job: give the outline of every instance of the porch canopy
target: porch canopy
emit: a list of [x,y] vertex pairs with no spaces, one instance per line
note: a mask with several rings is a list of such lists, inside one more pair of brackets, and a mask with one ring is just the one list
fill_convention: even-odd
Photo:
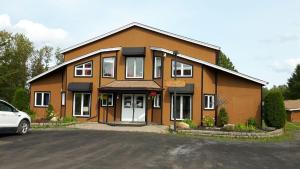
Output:
[[69,83],[68,88],[69,91],[73,91],[82,92],[92,91],[92,83],[85,83],[75,82],[71,82],[73,83]]
[[175,89],[176,91],[176,93],[181,94],[193,94],[194,92],[194,84],[187,84],[183,87],[169,87],[168,89],[169,93],[174,93]]
[[145,47],[124,47],[123,46],[122,51],[123,56],[145,56]]
[[160,91],[162,90],[158,84],[153,81],[146,81],[142,80],[144,81],[114,81],[106,85],[100,87],[100,90],[113,91]]

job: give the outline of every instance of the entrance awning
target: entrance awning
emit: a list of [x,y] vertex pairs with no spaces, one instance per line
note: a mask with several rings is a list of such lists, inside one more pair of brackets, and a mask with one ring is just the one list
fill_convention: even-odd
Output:
[[86,83],[72,82],[74,83],[69,83],[68,88],[69,91],[77,91],[81,92],[88,91],[92,91],[92,83]]
[[169,87],[168,89],[169,93],[174,93],[175,89],[176,91],[176,93],[183,94],[193,94],[194,92],[194,84],[187,84],[183,87]]
[[123,47],[122,50],[122,54],[125,56],[145,56],[145,47]]
[[106,85],[100,87],[100,90],[120,91],[160,91],[161,89],[159,85],[153,81],[146,81],[142,80],[144,81],[114,81]]

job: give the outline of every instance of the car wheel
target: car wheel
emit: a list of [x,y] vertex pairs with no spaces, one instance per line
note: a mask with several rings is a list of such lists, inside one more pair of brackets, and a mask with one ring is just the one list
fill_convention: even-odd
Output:
[[23,135],[27,133],[28,133],[28,132],[30,125],[28,121],[24,120],[22,120],[19,124],[17,132],[18,134]]

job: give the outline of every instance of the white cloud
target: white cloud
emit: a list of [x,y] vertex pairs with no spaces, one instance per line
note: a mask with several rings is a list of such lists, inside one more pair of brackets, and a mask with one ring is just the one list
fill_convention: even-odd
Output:
[[286,72],[290,73],[294,71],[294,70],[298,63],[299,65],[300,63],[300,57],[298,58],[293,58],[287,59],[283,61],[279,62],[280,61],[275,61],[272,65],[273,70],[275,70],[277,72]]
[[18,21],[15,25],[11,24],[11,21],[9,16],[5,14],[4,15],[0,15],[0,30],[3,29],[15,33],[22,33],[26,35],[32,42],[34,42],[35,46],[39,47],[43,45],[50,45],[55,47],[58,46],[65,46],[70,40],[68,33],[68,32],[60,28],[50,28],[40,23],[38,23],[28,20],[22,20]]

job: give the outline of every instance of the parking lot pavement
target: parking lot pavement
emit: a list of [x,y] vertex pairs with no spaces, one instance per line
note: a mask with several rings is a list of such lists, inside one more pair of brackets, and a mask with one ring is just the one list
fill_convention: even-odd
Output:
[[0,136],[0,168],[5,169],[24,168],[33,169],[37,168],[50,169],[72,168],[76,169],[89,168],[174,168],[178,169],[185,168],[229,168],[233,169],[262,168],[282,169],[299,168],[300,164],[300,142],[271,143],[255,143],[241,142],[215,141],[204,139],[194,138],[148,133],[121,132],[105,131],[73,130],[61,130],[59,131],[33,131],[28,135],[23,136],[11,135]]

